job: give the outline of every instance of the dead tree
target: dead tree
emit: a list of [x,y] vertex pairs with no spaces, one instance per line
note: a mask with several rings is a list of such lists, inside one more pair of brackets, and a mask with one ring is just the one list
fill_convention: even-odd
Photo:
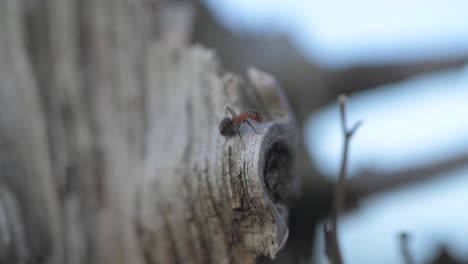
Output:
[[[254,263],[259,256],[275,256],[287,239],[287,197],[293,186],[294,121],[291,111],[275,80],[271,76],[251,68],[244,79],[223,70],[213,51],[187,43],[191,29],[192,6],[183,2],[136,0],[2,0],[0,4],[0,263]],[[225,138],[218,132],[218,124],[225,115],[226,105],[240,112],[249,108],[285,114],[282,118],[271,118],[255,125],[260,135],[253,133],[249,127],[241,127],[245,150],[237,137]]]

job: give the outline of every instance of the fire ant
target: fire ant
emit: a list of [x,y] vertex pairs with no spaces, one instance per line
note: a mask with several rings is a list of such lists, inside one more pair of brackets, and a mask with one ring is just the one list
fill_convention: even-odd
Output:
[[275,114],[280,116],[284,116],[281,114],[266,112],[260,113],[254,110],[251,110],[246,112],[242,112],[238,114],[227,105],[226,110],[230,112],[232,116],[231,118],[227,117],[223,118],[219,125],[219,130],[222,136],[231,137],[237,133],[241,140],[243,146],[245,149],[245,145],[239,130],[242,124],[246,123],[252,128],[255,133],[259,135],[257,131],[249,120],[254,120],[260,124],[263,120],[262,114]]

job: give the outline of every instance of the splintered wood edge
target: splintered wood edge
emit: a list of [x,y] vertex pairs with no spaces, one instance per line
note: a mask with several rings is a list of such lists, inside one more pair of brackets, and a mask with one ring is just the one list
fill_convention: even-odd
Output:
[[[247,78],[250,86],[245,89],[252,89],[258,101],[266,108],[260,110],[283,114],[283,116],[271,118],[265,122],[256,124],[256,129],[260,132],[260,136],[253,133],[243,133],[244,140],[247,147],[244,151],[241,147],[234,148],[237,150],[232,158],[235,160],[252,160],[254,163],[253,167],[256,175],[249,175],[251,180],[249,191],[251,195],[258,191],[263,192],[259,196],[263,203],[267,205],[271,213],[274,229],[272,234],[274,242],[268,248],[268,256],[273,259],[285,244],[289,234],[288,224],[289,213],[287,207],[288,199],[295,190],[297,183],[297,178],[294,172],[293,166],[294,154],[296,143],[295,119],[286,97],[278,83],[272,76],[257,69],[253,68],[249,68],[247,72]],[[253,182],[255,178],[258,180],[258,186]],[[236,159],[236,155],[242,156]],[[248,131],[247,127],[243,132]]]
[[293,196],[294,191],[297,186],[298,178],[293,169],[294,152],[296,144],[296,124],[294,115],[285,94],[281,88],[277,80],[272,76],[255,68],[249,68],[247,74],[249,81],[262,97],[269,98],[276,101],[267,111],[284,114],[284,116],[273,121],[270,125],[267,133],[264,138],[260,153],[261,154],[259,167],[264,170],[258,174],[263,177],[264,188],[269,197],[269,205],[272,211],[278,227],[278,251],[282,249],[286,243],[289,233],[288,225],[289,219],[289,212],[287,208],[287,201],[289,197]]

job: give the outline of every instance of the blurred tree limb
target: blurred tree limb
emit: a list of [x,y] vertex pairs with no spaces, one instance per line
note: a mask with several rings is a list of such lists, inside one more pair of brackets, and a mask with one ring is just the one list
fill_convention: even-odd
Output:
[[414,261],[409,248],[409,243],[410,237],[408,233],[404,232],[401,232],[399,236],[400,250],[405,264],[414,264]]
[[396,188],[412,184],[416,184],[437,178],[446,176],[448,172],[465,167],[468,162],[468,155],[461,155],[459,156],[451,157],[424,165],[413,167],[400,169],[396,171],[385,173],[377,171],[371,169],[363,170],[349,180],[348,185],[350,190],[360,197],[360,199],[376,194],[389,191]]

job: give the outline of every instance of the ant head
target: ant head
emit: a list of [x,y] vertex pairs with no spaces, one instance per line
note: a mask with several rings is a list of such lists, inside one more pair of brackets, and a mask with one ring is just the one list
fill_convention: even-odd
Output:
[[233,122],[230,118],[226,117],[220,122],[219,126],[219,130],[222,136],[231,136],[235,135],[234,123]]

